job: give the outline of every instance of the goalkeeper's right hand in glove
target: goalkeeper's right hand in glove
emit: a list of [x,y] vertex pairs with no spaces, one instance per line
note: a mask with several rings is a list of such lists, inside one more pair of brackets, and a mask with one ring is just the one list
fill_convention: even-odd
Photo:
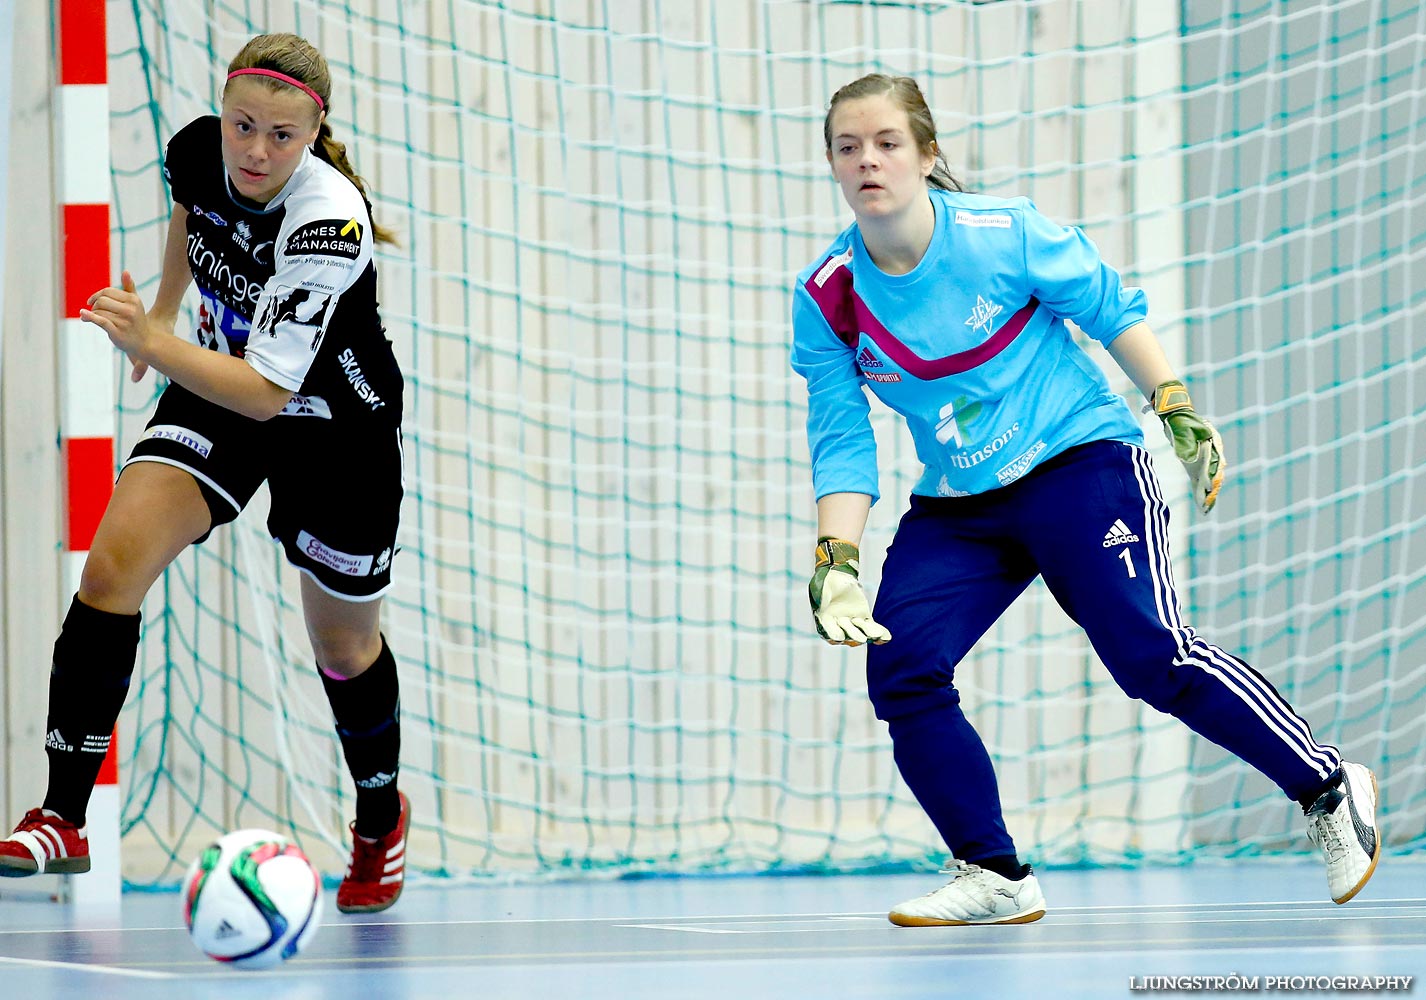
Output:
[[1187,389],[1181,381],[1173,380],[1157,386],[1149,405],[1163,422],[1165,434],[1188,474],[1195,502],[1203,513],[1208,513],[1214,506],[1223,483],[1226,466],[1221,438],[1213,425],[1194,410]]
[[858,578],[859,564],[859,549],[853,542],[824,536],[817,541],[815,569],[809,587],[809,595],[817,631],[829,643],[857,646],[864,642],[879,644],[891,641],[891,633],[873,619],[868,600]]

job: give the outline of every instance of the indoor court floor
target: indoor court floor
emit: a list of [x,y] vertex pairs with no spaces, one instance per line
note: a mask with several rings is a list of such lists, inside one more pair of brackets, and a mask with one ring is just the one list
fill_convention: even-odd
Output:
[[[0,998],[329,1000],[464,998],[507,1000],[825,998],[1102,998],[1146,995],[1153,976],[1260,976],[1258,991],[1328,996],[1362,995],[1340,987],[1266,988],[1266,977],[1413,977],[1406,995],[1426,995],[1426,861],[1386,858],[1361,896],[1343,907],[1325,900],[1325,874],[1318,863],[1257,861],[1145,870],[1054,870],[1040,873],[1050,910],[1041,922],[1017,926],[902,929],[885,921],[890,905],[940,885],[938,875],[664,878],[510,886],[411,885],[393,910],[355,918],[336,915],[327,893],[325,920],[306,952],[271,972],[240,972],[207,960],[186,940],[177,893],[126,893],[118,913],[80,915],[26,883],[0,884]],[[1227,992],[1161,989],[1212,996]]]

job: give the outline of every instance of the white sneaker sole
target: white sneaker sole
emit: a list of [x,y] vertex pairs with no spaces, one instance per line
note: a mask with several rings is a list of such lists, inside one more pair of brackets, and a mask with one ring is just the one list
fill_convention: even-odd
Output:
[[1002,924],[1023,924],[1037,921],[1046,915],[1045,907],[1040,908],[998,919],[977,921],[953,920],[916,916],[894,912],[888,914],[889,921],[897,926],[908,927],[993,925]]

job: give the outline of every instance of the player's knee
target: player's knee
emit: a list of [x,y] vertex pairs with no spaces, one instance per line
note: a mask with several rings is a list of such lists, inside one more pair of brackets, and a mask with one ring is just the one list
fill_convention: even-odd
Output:
[[79,597],[83,603],[97,610],[123,614],[133,613],[142,602],[148,584],[133,565],[119,553],[109,549],[94,549],[87,555],[81,575]]
[[330,631],[321,635],[315,634],[311,635],[314,654],[319,667],[329,674],[347,678],[352,678],[360,675],[375,662],[381,651],[380,633],[373,635],[343,631]]
[[1179,671],[1164,668],[1160,663],[1140,665],[1132,669],[1120,669],[1113,672],[1116,681],[1123,692],[1131,698],[1138,700],[1161,712],[1173,714],[1172,709],[1184,689],[1184,681]]
[[868,694],[877,718],[887,721],[914,716],[935,708],[960,704],[960,696],[949,677],[938,674],[887,675],[875,676],[869,671]]

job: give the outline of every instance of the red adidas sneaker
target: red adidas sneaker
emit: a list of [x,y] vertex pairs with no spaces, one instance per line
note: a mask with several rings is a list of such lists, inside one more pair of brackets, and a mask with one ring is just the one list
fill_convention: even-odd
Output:
[[410,803],[405,793],[399,793],[400,811],[396,828],[384,837],[372,840],[358,836],[352,822],[353,853],[345,876],[338,889],[336,905],[339,911],[345,913],[381,912],[393,905],[401,894],[404,883],[405,844],[410,822]]
[[28,811],[9,837],[0,841],[0,877],[21,877],[44,873],[62,873],[71,874],[88,872],[91,866],[86,828],[77,826],[46,810],[36,808]]

